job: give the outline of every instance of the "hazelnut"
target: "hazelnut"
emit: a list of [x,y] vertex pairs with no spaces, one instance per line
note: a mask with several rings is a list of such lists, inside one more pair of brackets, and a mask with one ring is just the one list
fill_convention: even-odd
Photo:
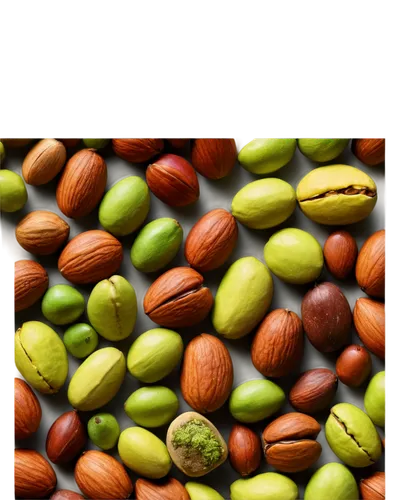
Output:
[[58,417],[49,430],[46,442],[46,451],[49,458],[54,464],[62,464],[70,462],[79,454],[86,444],[87,440],[85,428],[76,411],[69,411]]
[[336,278],[340,280],[343,280],[347,278],[353,270],[356,262],[358,251],[355,239],[346,231],[337,231],[330,234],[325,243],[323,251],[325,262],[331,274]]
[[336,361],[336,372],[341,382],[350,387],[358,387],[366,380],[370,373],[372,368],[372,363],[370,354],[363,346],[354,344],[345,348]]
[[241,476],[245,477],[253,473],[260,466],[261,458],[261,444],[260,439],[254,431],[243,425],[238,424],[234,425],[230,434],[228,444],[229,458],[232,466]]

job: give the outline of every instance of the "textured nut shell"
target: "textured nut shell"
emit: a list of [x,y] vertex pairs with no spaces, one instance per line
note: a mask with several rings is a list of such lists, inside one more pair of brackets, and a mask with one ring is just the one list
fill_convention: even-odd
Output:
[[363,500],[385,500],[385,472],[376,472],[367,478],[360,481],[360,490]]
[[254,472],[260,466],[261,460],[261,443],[259,437],[254,431],[247,427],[236,423],[233,427],[229,437],[228,446],[230,463],[235,470],[243,477],[247,476]]
[[27,438],[37,431],[40,425],[42,414],[41,406],[38,399],[28,384],[20,378],[14,378],[14,402],[15,424],[15,439],[22,439]]
[[233,364],[228,350],[220,339],[208,334],[201,334],[193,339],[187,346],[184,355],[180,381],[182,394],[186,402],[195,410],[201,413],[209,413],[221,408],[228,398],[232,389],[233,379]]
[[370,351],[381,359],[385,359],[385,308],[384,304],[368,298],[361,298],[356,301],[353,312],[354,324],[358,334],[361,340],[367,348]]
[[302,374],[290,391],[289,398],[291,405],[298,411],[311,414],[316,413],[328,407],[331,403],[336,393],[338,381],[336,376],[330,369],[323,368],[309,370]]
[[47,455],[52,462],[56,464],[64,464],[70,462],[78,455],[85,445],[87,441],[85,428],[76,411],[69,411],[57,418],[48,431],[46,443],[46,451]]
[[277,418],[267,425],[263,432],[263,439],[265,443],[273,443],[286,440],[296,440],[309,438],[312,439],[316,439],[321,429],[320,424],[312,417],[302,413],[292,412],[283,415]]
[[371,166],[375,166],[380,164],[385,161],[385,139],[353,139],[352,144],[352,150],[354,155],[362,162],[367,165]]
[[358,387],[366,380],[370,373],[372,368],[372,361],[369,353],[362,345],[350,345],[341,353],[336,362],[336,372],[340,381],[344,384],[353,387]]
[[172,154],[164,154],[158,158],[156,162],[149,165],[146,171],[146,180],[149,187],[153,194],[169,206],[178,207],[188,205],[198,200],[200,194],[198,181],[196,173],[191,164],[185,158]]
[[303,298],[301,307],[303,326],[308,338],[313,346],[321,352],[332,352],[339,349],[348,342],[349,338],[352,321],[352,314],[347,299],[338,287],[332,283],[325,282],[318,285],[308,292]]
[[73,238],[67,245],[62,252],[58,261],[58,269],[65,279],[75,284],[81,284],[96,283],[104,279],[108,278],[116,272],[120,266],[123,258],[123,252],[121,243],[113,236],[105,231],[97,230],[91,230],[82,233]]
[[223,209],[215,209],[204,215],[191,229],[186,239],[185,246],[185,257],[190,265],[201,272],[213,270],[223,265],[231,254],[236,244],[238,236],[238,230],[235,218],[227,211]]
[[202,175],[210,179],[219,179],[228,175],[234,167],[236,161],[237,153],[236,143],[234,139],[195,139],[192,145],[191,157],[194,168]]
[[68,224],[60,217],[56,214],[49,211],[40,210],[31,212],[22,219],[18,224],[15,232],[18,243],[27,251],[36,255],[48,255],[54,253],[65,243],[69,236],[70,228]]
[[68,490],[62,489],[64,490],[59,490],[54,493],[51,497],[50,500],[84,500],[84,497],[78,493],[74,492],[75,491]]
[[31,306],[40,299],[48,288],[48,275],[44,268],[37,262],[29,260],[21,260],[16,262],[15,263],[14,285],[15,303],[15,312],[18,312]]
[[77,218],[85,216],[92,212],[100,201],[104,193],[107,180],[107,167],[103,158],[93,149],[83,149],[70,158],[64,170],[57,186],[56,195],[57,204],[62,212],[68,217],[73,218]]
[[267,315],[258,328],[252,344],[251,351],[252,362],[258,371],[267,377],[281,377],[290,374],[297,366],[300,361],[303,354],[303,329],[301,320],[295,313],[284,309],[276,309]]
[[56,486],[57,480],[55,472],[47,460],[39,453],[33,450],[23,449],[16,449],[14,453],[14,461],[15,493],[16,497],[28,499],[44,498],[48,498]]
[[164,141],[161,139],[112,139],[112,146],[116,155],[127,161],[134,163],[141,163],[149,160],[163,150],[164,146]]
[[66,150],[63,143],[54,139],[43,139],[36,144],[29,152],[23,161],[22,170],[22,175],[27,183],[35,186],[45,184],[49,182],[60,172],[64,165],[66,160]]
[[323,251],[325,262],[331,274],[338,279],[344,279],[348,277],[353,270],[356,262],[358,251],[357,245],[355,240],[347,231],[337,231],[330,234],[325,243]]
[[190,497],[185,487],[175,478],[168,478],[167,480],[160,483],[155,483],[141,478],[136,481],[135,488],[136,500],[190,500]]
[[267,463],[271,465],[281,472],[292,473],[299,472],[305,470],[315,463],[321,455],[322,449],[321,444],[316,441],[306,439],[295,442],[285,443],[279,443],[275,444],[266,450],[265,455]]
[[131,480],[122,464],[114,458],[106,453],[94,450],[91,450],[84,453],[79,459],[75,467],[75,479],[78,486],[85,496],[91,499],[112,499],[119,500],[128,498],[131,494],[133,490],[133,486]]
[[356,278],[360,287],[365,293],[374,297],[381,298],[385,297],[385,230],[381,230],[376,232],[367,239],[361,249],[356,264]]

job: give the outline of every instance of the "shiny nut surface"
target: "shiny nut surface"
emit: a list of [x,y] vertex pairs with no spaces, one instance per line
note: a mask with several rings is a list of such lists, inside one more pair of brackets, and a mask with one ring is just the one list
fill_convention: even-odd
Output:
[[336,361],[336,372],[341,382],[346,385],[352,387],[358,387],[366,380],[370,373],[372,368],[372,362],[370,354],[363,346],[352,344],[344,349]]
[[323,251],[325,262],[329,270],[334,277],[341,280],[345,279],[350,275],[354,268],[358,253],[357,245],[355,239],[346,231],[337,231],[330,234],[325,243]]
[[219,179],[228,175],[234,167],[236,161],[237,153],[236,144],[234,139],[195,139],[193,142],[191,152],[191,157],[194,168],[202,175],[210,179]]
[[16,449],[14,453],[14,470],[15,494],[17,498],[31,499],[42,498],[48,498],[56,487],[57,480],[56,475],[52,467],[46,459],[39,453],[33,450],[23,449]]
[[336,393],[338,382],[336,375],[330,370],[326,368],[318,368],[309,370],[302,374],[291,389],[289,396],[290,403],[296,410],[304,413],[313,414],[325,409],[330,405]]
[[22,174],[26,183],[36,186],[45,184],[51,181],[60,172],[64,165],[66,160],[66,149],[62,142],[54,139],[43,139],[33,146],[23,161],[22,170]]
[[371,235],[365,242],[362,247],[356,263],[356,279],[361,289],[367,294],[373,297],[380,298],[384,298],[385,294],[385,230],[380,230]]
[[149,160],[163,150],[164,146],[164,141],[161,139],[112,139],[112,146],[118,157],[133,163],[141,163]]
[[169,478],[161,482],[157,483],[141,478],[135,482],[135,492],[137,500],[190,500],[189,494],[183,485],[175,478]]
[[356,301],[353,312],[354,324],[360,338],[366,348],[381,359],[385,359],[385,306],[383,303],[367,298],[361,298]]
[[385,139],[353,139],[352,144],[352,149],[353,153],[359,160],[365,164],[370,166],[374,166],[379,165],[385,161]]
[[229,459],[232,466],[241,476],[245,477],[253,473],[260,466],[261,460],[261,444],[259,436],[250,428],[240,424],[235,424],[232,429],[229,438],[228,443]]
[[80,452],[84,447],[87,441],[86,430],[76,411],[70,411],[61,415],[51,426],[48,433],[46,443],[46,451],[47,455],[52,462],[56,464],[64,464],[73,460]]
[[42,413],[40,402],[28,384],[20,378],[14,378],[14,406],[15,428],[15,439],[21,439],[28,438],[38,430],[41,421]]
[[18,260],[14,266],[14,296],[15,312],[18,312],[31,306],[41,298],[47,290],[49,281],[47,273],[43,266],[36,262],[31,260]]
[[376,472],[368,477],[360,481],[360,490],[363,500],[385,500],[385,472]]

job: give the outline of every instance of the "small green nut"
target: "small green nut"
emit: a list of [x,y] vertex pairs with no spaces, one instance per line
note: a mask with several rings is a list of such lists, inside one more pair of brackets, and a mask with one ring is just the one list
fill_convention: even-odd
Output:
[[264,419],[276,413],[281,407],[285,400],[285,392],[277,385],[269,380],[261,379],[253,380],[243,383],[232,391],[229,402],[229,408],[232,415],[236,420],[245,423],[253,423]]
[[99,219],[102,226],[108,231],[116,236],[125,236],[135,231],[142,225],[148,214],[150,207],[150,194],[149,189],[145,181],[139,177],[135,176],[130,176],[118,182],[105,194],[99,208]]
[[167,475],[171,468],[172,462],[166,446],[159,438],[149,431],[140,427],[131,427],[124,430],[121,434],[118,443],[118,451],[122,461],[126,466],[137,474],[152,479],[158,479]]
[[99,334],[106,339],[112,341],[119,341],[128,337],[133,331],[136,323],[137,315],[137,300],[135,291],[131,284],[123,277],[115,274],[111,278],[103,280],[94,287],[88,299],[87,312],[90,323]]
[[137,270],[144,272],[154,272],[159,270],[166,266],[177,254],[181,245],[183,237],[183,231],[179,222],[171,218],[160,218],[152,221],[142,228],[135,240],[132,247],[130,256],[132,263]]
[[374,181],[364,172],[354,167],[346,165],[334,165],[317,168],[308,173],[298,184],[296,193],[300,208],[307,217],[317,223],[329,225],[344,225],[356,223],[364,219],[372,212],[377,200],[377,188]]
[[68,375],[68,359],[67,352],[63,343],[55,331],[44,323],[36,321],[30,321],[25,323],[17,331],[15,335],[15,361],[17,368],[30,385],[43,394],[53,394],[58,392],[63,385]]
[[373,423],[366,413],[354,405],[347,403],[339,403],[330,409],[330,415],[327,420],[325,427],[325,432],[328,443],[335,454],[347,465],[354,467],[366,467],[376,462],[380,457],[382,453],[382,446],[380,438]]
[[110,450],[116,445],[120,434],[120,428],[117,420],[111,413],[99,413],[91,418],[88,423],[88,436],[94,444],[103,450]]
[[267,229],[278,225],[285,221],[294,211],[296,207],[296,195],[294,190],[291,185],[281,179],[271,178],[266,179],[261,179],[250,183],[243,187],[235,196],[232,201],[232,214],[239,222],[248,227],[254,229]]
[[97,348],[98,342],[98,334],[91,326],[85,323],[78,323],[68,328],[64,334],[63,341],[68,352],[75,357],[81,359],[87,357]]
[[297,139],[298,146],[301,153],[309,159],[315,162],[327,162],[333,160],[343,152],[349,143],[349,139]]
[[64,325],[72,323],[78,319],[83,314],[85,307],[85,300],[82,294],[75,288],[69,285],[60,284],[49,288],[43,298],[41,306],[42,312],[45,318],[52,323],[56,325]]
[[383,428],[385,424],[385,371],[381,371],[374,376],[370,381],[365,394],[364,401],[364,405],[366,412],[374,424]]
[[101,149],[107,146],[110,140],[111,139],[83,139],[83,142],[87,148],[100,149]]
[[6,154],[4,146],[2,142],[0,140],[0,169],[2,166],[2,164],[5,158]]
[[[292,480],[282,474],[270,472],[260,474],[248,479],[240,479],[231,484],[230,488],[231,500],[296,500],[299,494],[297,486]],[[316,498],[313,500],[326,500],[321,498]]]
[[139,426],[150,428],[159,427],[170,423],[176,415],[179,407],[179,401],[175,393],[169,388],[161,386],[154,386],[150,387],[143,387],[135,391],[131,395],[126,401],[124,405],[124,409],[127,415]]
[[95,410],[105,405],[112,400],[119,390],[125,377],[126,369],[126,365],[125,358],[122,352],[115,348],[111,347],[107,347],[98,350],[93,353],[78,367],[71,380],[68,389],[68,398],[71,405],[78,410],[83,411],[88,411]]
[[214,489],[207,485],[195,482],[190,482],[185,483],[185,487],[189,494],[191,500],[224,500],[224,498]]
[[22,178],[13,171],[2,169],[0,172],[0,211],[5,212],[14,212],[23,208],[28,198],[26,187]]
[[152,383],[159,381],[171,373],[181,360],[184,346],[181,336],[176,332],[168,329],[160,328],[155,328],[140,335],[133,343],[128,353],[127,360],[128,371],[141,382]]
[[243,147],[239,153],[238,158],[239,163],[248,171],[257,174],[268,174],[276,171],[291,161],[296,149],[296,139],[254,139]]
[[353,475],[347,467],[339,463],[332,462],[323,466],[315,472],[309,481],[305,489],[304,500],[315,500],[319,499],[328,500],[359,500],[359,496],[357,483]]
[[317,240],[308,232],[295,228],[288,228],[279,231],[272,235],[264,248],[264,257],[268,267],[278,278],[285,282],[293,284],[305,284],[316,280],[321,273],[324,264],[323,253],[321,246]]
[[214,307],[212,314],[212,322],[214,327],[219,334],[230,339],[237,339],[249,334],[264,316],[271,304],[273,293],[273,280],[267,267],[254,257],[244,257],[233,263],[224,276],[216,293]]

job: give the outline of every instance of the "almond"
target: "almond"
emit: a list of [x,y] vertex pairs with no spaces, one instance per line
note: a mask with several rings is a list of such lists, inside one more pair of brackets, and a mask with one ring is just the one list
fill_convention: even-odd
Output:
[[365,242],[362,247],[359,254],[356,265],[356,279],[361,289],[368,295],[379,298],[384,298],[385,294],[385,230],[380,230],[371,235]]
[[67,163],[57,186],[56,195],[57,203],[60,209],[66,216],[74,219],[85,216],[92,212],[100,201],[105,191],[107,179],[107,167],[103,158],[93,149],[83,149],[72,156]]
[[46,451],[47,455],[52,462],[56,464],[64,464],[70,462],[79,454],[86,444],[87,440],[85,427],[79,417],[77,411],[68,411],[57,418],[48,431],[46,443]]
[[360,481],[360,490],[363,500],[385,500],[385,472],[376,472],[367,478]]
[[367,298],[359,298],[356,302],[353,312],[354,324],[361,341],[363,342],[367,349],[380,358],[385,360],[385,307],[383,303]]
[[380,164],[385,161],[385,139],[353,139],[351,148],[354,155],[362,162],[367,165],[371,166],[375,166]]
[[51,496],[50,500],[84,500],[83,496],[75,492],[70,490],[63,489],[57,491]]
[[232,466],[241,476],[245,477],[253,473],[260,466],[261,458],[261,444],[260,439],[254,431],[244,425],[236,424],[233,427],[229,437],[228,446],[230,462]]
[[189,494],[184,486],[176,479],[172,478],[169,478],[158,483],[156,483],[143,479],[137,479],[135,487],[136,500],[190,500]]
[[342,280],[347,278],[352,272],[356,262],[358,251],[355,239],[346,231],[337,231],[330,234],[325,243],[323,251],[325,262],[331,274],[336,278]]
[[37,431],[40,425],[42,414],[41,406],[38,399],[28,384],[20,378],[14,378],[14,399],[15,421],[15,439],[24,439],[29,437]]
[[47,460],[39,453],[33,450],[23,449],[16,449],[14,453],[15,467],[14,465],[15,483],[15,496],[19,498],[31,499],[42,498],[48,498],[56,487],[57,480],[55,472]]
[[66,161],[66,150],[64,145],[59,141],[55,139],[43,139],[36,144],[29,152],[25,158],[22,167],[22,175],[27,183],[36,186],[46,184],[56,177],[63,167]]
[[39,300],[45,293],[48,287],[48,276],[46,270],[37,262],[30,260],[20,260],[15,263],[14,285],[15,289],[15,311],[18,312],[29,307]]
[[234,167],[237,155],[237,151],[236,144],[234,139],[195,139],[192,146],[191,156],[193,167],[202,175],[210,179],[220,179],[228,175]]
[[123,159],[133,163],[140,163],[145,162],[160,153],[164,147],[164,141],[161,139],[112,139],[112,146],[116,155]]
[[18,224],[15,232],[18,243],[27,251],[36,255],[48,255],[54,253],[65,243],[69,236],[70,228],[68,224],[60,217],[56,214],[49,211],[40,210],[31,212],[22,219]]
[[289,399],[292,406],[297,410],[304,413],[313,414],[325,409],[330,405],[336,393],[338,382],[337,376],[331,370],[324,368],[318,368],[309,370],[302,374],[292,388],[289,394]]

